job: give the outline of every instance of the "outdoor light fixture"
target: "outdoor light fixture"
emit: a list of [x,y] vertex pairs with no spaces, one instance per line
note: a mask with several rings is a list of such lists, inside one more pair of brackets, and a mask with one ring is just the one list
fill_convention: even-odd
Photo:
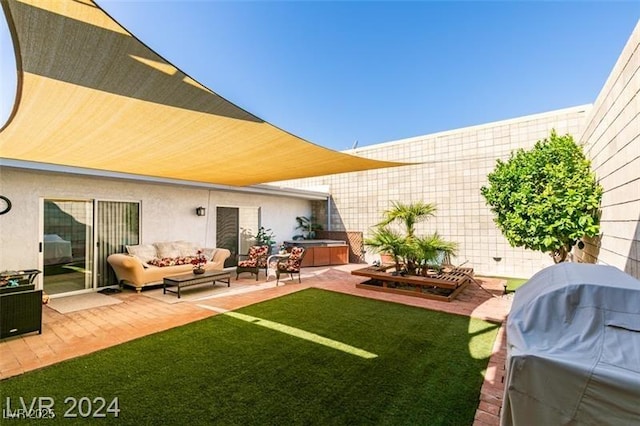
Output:
[[206,212],[206,209],[204,207],[200,206],[201,207],[196,208],[196,212],[197,216],[205,216]]

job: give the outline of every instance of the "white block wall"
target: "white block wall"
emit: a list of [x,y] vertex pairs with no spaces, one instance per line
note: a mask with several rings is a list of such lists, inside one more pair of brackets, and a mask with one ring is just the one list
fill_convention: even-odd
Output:
[[580,139],[604,190],[602,205],[600,246],[597,240],[591,242],[580,255],[584,261],[613,265],[640,279],[640,99],[640,22],[636,27],[598,97],[587,119],[587,123]]
[[391,201],[411,202],[420,200],[436,204],[438,208],[437,217],[417,226],[417,234],[437,231],[443,236],[460,244],[459,254],[453,263],[465,263],[482,274],[528,277],[553,262],[547,254],[511,247],[493,222],[493,216],[480,193],[480,188],[487,183],[487,176],[495,167],[496,159],[508,159],[510,152],[518,148],[531,148],[535,142],[548,136],[554,127],[559,134],[571,133],[577,140],[590,106],[572,108],[396,141],[357,149],[354,153],[365,157],[386,160],[417,163],[409,166],[289,181],[281,184],[298,188],[312,188],[327,184],[333,197],[331,216],[332,230],[362,231],[367,236],[371,227],[380,221],[382,211],[390,207]]

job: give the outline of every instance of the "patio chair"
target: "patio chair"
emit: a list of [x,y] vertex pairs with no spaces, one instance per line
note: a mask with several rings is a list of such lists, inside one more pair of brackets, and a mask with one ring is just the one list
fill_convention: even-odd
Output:
[[276,285],[279,283],[279,279],[281,274],[289,274],[292,280],[294,279],[294,274],[298,273],[298,280],[301,284],[301,278],[300,274],[301,264],[303,260],[305,253],[305,249],[302,247],[292,247],[290,252],[290,256],[285,259],[278,260],[276,265],[271,265],[275,271],[277,280]]
[[241,257],[245,257],[248,259],[239,261],[236,270],[236,281],[240,273],[249,272],[256,275],[256,281],[258,281],[260,269],[264,269],[266,276],[267,268],[267,257],[269,253],[269,246],[264,245],[262,246],[251,246],[247,255],[238,255]]

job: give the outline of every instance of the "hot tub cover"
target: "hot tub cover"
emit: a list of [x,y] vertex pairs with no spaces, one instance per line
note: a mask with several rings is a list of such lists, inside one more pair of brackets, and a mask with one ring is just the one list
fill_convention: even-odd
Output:
[[534,276],[517,291],[507,323],[507,372],[501,419],[501,425],[551,425],[570,424],[621,425],[640,424],[640,281],[614,267],[599,265],[564,263],[546,268]]

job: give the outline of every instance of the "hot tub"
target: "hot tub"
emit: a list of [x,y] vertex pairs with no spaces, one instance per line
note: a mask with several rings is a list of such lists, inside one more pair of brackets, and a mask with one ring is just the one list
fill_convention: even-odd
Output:
[[305,248],[305,255],[301,267],[317,266],[338,265],[348,264],[349,256],[349,247],[346,241],[338,240],[316,239],[318,240],[302,240],[284,241],[286,246],[300,246]]

